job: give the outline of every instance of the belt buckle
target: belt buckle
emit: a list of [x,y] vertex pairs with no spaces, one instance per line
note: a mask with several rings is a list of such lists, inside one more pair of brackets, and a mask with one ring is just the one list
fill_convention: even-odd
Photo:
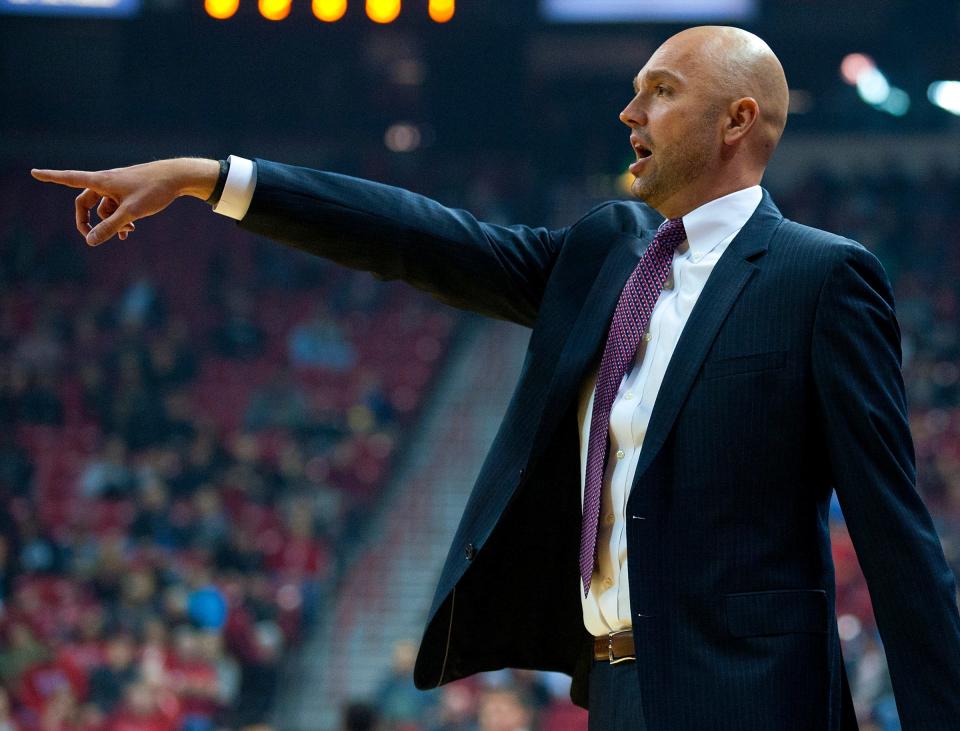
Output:
[[624,634],[631,633],[633,629],[630,628],[626,629],[608,633],[608,660],[611,665],[615,665],[628,660],[635,660],[635,655],[627,655],[620,657],[615,657],[613,650],[613,638]]

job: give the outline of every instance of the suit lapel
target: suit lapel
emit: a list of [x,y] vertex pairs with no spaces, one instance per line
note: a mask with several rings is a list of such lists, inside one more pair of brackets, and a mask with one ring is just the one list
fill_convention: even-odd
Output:
[[763,190],[763,197],[757,209],[727,248],[714,267],[684,327],[666,371],[655,402],[634,477],[635,486],[665,442],[720,327],[747,282],[758,268],[752,261],[765,253],[772,235],[783,219],[766,190]]
[[[783,218],[767,191],[763,189],[763,197],[757,209],[728,247],[715,266],[685,326],[669,364],[652,413],[635,475],[635,484],[663,445],[723,320],[757,267],[751,260],[765,252],[770,238]],[[577,398],[589,365],[601,352],[617,301],[627,279],[656,233],[654,228],[636,234],[618,233],[573,325],[563,346],[546,395],[545,404],[532,454],[535,458],[553,435],[553,428],[573,399]]]
[[599,353],[605,343],[610,321],[617,302],[629,276],[656,233],[656,229],[649,229],[637,235],[625,233],[614,234],[615,239],[605,260],[564,343],[550,384],[546,392],[545,406],[537,434],[539,438],[532,453],[538,454],[538,446],[545,446],[557,421],[562,415],[572,398],[576,399],[589,364]]

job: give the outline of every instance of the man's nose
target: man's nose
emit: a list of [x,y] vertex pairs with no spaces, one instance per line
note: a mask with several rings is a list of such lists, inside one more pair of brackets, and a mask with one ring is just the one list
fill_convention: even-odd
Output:
[[644,120],[644,114],[633,101],[623,109],[619,115],[619,118],[622,123],[631,128],[642,125]]

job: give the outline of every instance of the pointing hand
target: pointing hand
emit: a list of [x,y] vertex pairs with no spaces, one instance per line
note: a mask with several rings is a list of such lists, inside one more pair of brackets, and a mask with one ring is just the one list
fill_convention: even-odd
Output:
[[[84,189],[75,199],[76,228],[90,246],[96,246],[117,235],[122,240],[135,229],[134,221],[162,211],[178,197],[185,195],[207,198],[216,183],[219,167],[217,161],[197,158],[176,158],[99,171],[31,169],[31,175],[38,180]],[[101,220],[94,226],[91,221],[91,210],[95,207]]]

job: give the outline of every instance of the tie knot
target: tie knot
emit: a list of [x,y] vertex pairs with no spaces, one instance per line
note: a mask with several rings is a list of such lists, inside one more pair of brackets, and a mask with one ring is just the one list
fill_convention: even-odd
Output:
[[675,218],[665,220],[661,223],[655,236],[655,241],[668,248],[672,251],[687,238],[682,218]]

